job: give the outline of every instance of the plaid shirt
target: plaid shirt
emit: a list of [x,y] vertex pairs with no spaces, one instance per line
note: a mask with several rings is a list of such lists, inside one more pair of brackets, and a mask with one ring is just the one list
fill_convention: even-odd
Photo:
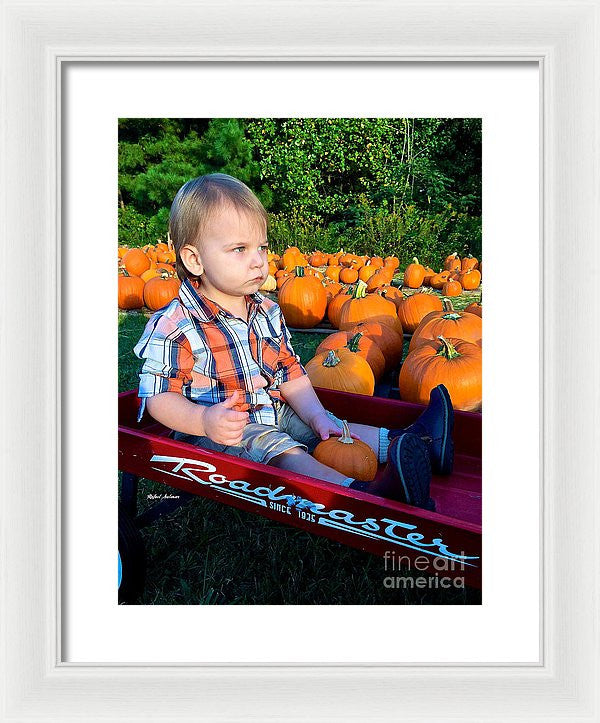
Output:
[[275,426],[277,415],[272,400],[281,398],[278,385],[307,374],[291,345],[289,333],[279,306],[259,293],[247,296],[248,322],[241,320],[198,292],[189,278],[181,284],[179,296],[151,317],[133,353],[145,361],[141,371],[138,395],[142,400],[137,421],[143,416],[146,398],[164,392],[177,392],[196,403],[211,405],[225,401],[236,389],[244,393],[251,422]]

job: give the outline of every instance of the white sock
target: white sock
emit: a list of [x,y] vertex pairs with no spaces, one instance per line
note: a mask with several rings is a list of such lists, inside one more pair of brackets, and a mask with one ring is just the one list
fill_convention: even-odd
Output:
[[390,442],[388,437],[389,429],[381,427],[379,430],[379,432],[378,462],[383,463],[388,461],[388,450]]

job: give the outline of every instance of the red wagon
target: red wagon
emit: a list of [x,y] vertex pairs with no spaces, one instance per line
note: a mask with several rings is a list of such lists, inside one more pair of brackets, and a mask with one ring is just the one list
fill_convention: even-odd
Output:
[[[481,414],[455,411],[455,462],[452,476],[432,478],[431,495],[436,503],[436,513],[368,494],[347,489],[302,475],[196,447],[170,438],[169,430],[147,417],[141,423],[136,422],[139,403],[136,390],[119,394],[119,469],[124,473],[119,517],[120,545],[131,547],[133,538],[122,533],[121,526],[142,527],[160,514],[158,508],[136,518],[137,478],[142,477],[174,487],[185,500],[195,495],[210,498],[338,541],[385,558],[390,564],[385,569],[398,571],[402,565],[425,575],[439,575],[451,581],[460,576],[467,586],[481,587]],[[324,406],[340,418],[373,426],[402,427],[412,423],[423,410],[421,406],[397,400],[358,395],[324,389],[315,389]],[[171,510],[177,505],[165,500],[160,505]]]

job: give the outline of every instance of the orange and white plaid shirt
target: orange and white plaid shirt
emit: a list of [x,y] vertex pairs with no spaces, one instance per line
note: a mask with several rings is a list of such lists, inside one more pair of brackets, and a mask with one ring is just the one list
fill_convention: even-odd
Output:
[[247,296],[248,322],[236,317],[216,303],[199,293],[195,282],[188,279],[181,283],[179,296],[150,318],[134,352],[144,363],[141,371],[138,396],[142,399],[138,420],[143,416],[146,398],[167,391],[180,393],[192,401],[204,405],[211,405],[225,401],[236,389],[244,394],[251,422],[274,426],[278,420],[272,399],[280,399],[279,384],[303,376],[306,372],[292,347],[289,334],[280,307],[273,301],[258,293]]

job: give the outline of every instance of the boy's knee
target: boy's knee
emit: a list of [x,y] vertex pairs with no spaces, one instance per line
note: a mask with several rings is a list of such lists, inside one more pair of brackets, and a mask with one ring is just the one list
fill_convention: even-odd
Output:
[[298,456],[307,454],[306,450],[300,447],[293,447],[271,458],[267,464],[275,466],[280,466],[288,459],[292,456]]

